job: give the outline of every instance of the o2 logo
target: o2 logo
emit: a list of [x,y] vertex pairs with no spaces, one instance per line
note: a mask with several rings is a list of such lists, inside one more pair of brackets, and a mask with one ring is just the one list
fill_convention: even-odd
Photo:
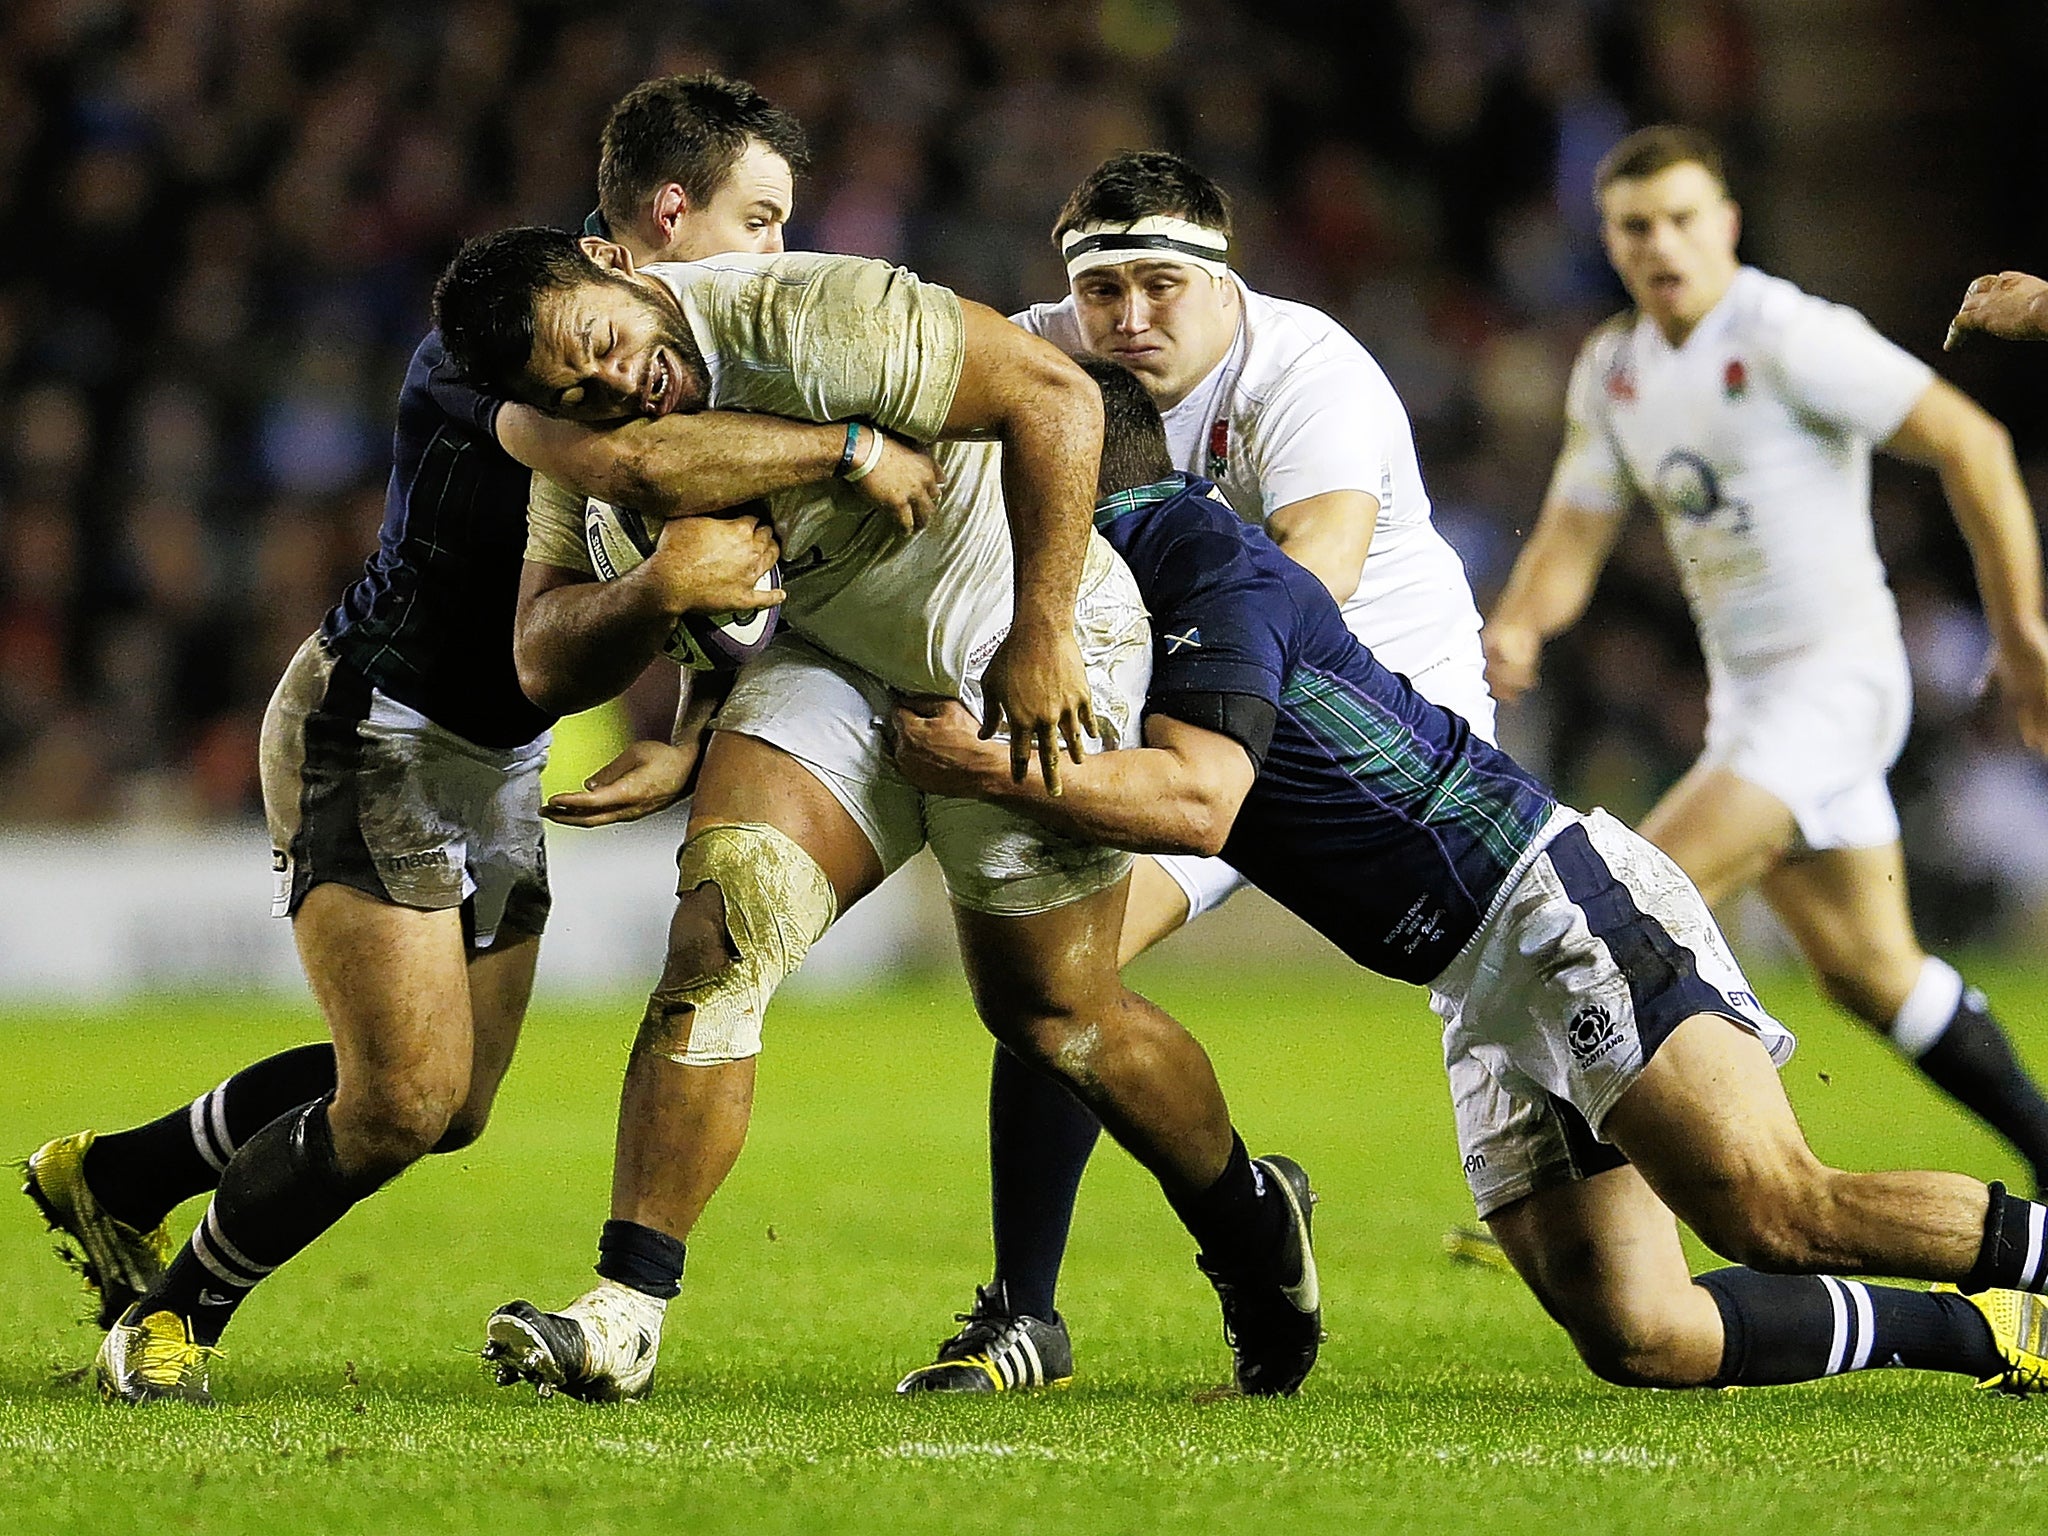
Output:
[[1658,465],[1653,478],[1655,500],[1692,523],[1707,524],[1723,513],[1729,515],[1729,530],[1740,535],[1751,530],[1750,507],[1744,502],[1724,500],[1716,471],[1704,457],[1689,450],[1681,449],[1670,451]]

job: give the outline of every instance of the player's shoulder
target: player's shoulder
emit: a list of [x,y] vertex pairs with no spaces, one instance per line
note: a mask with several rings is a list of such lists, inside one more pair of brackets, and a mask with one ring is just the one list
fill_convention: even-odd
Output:
[[1629,346],[1639,321],[1638,312],[1631,308],[1613,314],[1592,329],[1581,343],[1577,361],[1581,367],[1610,362]]
[[1869,321],[1852,306],[1811,293],[1789,280],[1766,273],[1754,267],[1742,267],[1731,286],[1726,302],[1731,305],[1731,329],[1764,346],[1780,344],[1807,326],[1849,324],[1866,327]]
[[1366,348],[1335,318],[1308,304],[1245,290],[1246,317],[1252,340],[1237,392],[1251,405],[1270,409],[1286,402],[1354,409],[1365,403],[1397,401],[1391,382]]
[[1030,333],[1044,338],[1070,352],[1080,350],[1080,332],[1073,299],[1071,295],[1053,303],[1035,303],[1008,317],[1018,326]]
[[804,301],[820,295],[835,295],[856,302],[876,302],[893,287],[907,284],[931,287],[907,269],[877,258],[831,253],[798,251],[767,253],[725,253],[690,262],[649,264],[639,270],[666,285],[678,298],[723,299],[732,301],[786,303],[793,295]]

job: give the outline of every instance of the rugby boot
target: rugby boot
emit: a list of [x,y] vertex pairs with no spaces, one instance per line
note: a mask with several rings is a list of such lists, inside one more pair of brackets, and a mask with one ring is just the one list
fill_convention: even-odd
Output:
[[220,1351],[195,1341],[188,1320],[167,1309],[144,1313],[142,1302],[129,1307],[108,1333],[97,1354],[93,1373],[103,1399],[133,1405],[162,1400],[184,1401],[204,1406],[212,1406],[208,1380],[209,1361]]
[[542,1398],[560,1392],[585,1402],[611,1402],[642,1398],[649,1392],[659,1349],[659,1321],[650,1331],[642,1308],[627,1289],[607,1281],[557,1312],[545,1312],[521,1299],[500,1308],[488,1319],[483,1359],[494,1366],[497,1384],[505,1387],[527,1380]]
[[57,1252],[82,1274],[87,1288],[97,1296],[97,1327],[108,1328],[161,1277],[173,1251],[166,1222],[145,1233],[109,1215],[95,1197],[84,1174],[84,1158],[96,1138],[92,1130],[50,1140],[20,1164],[25,1175],[23,1192],[34,1202],[50,1228],[71,1238],[75,1251],[60,1246]]
[[[2006,1368],[1978,1383],[1983,1388],[2013,1395],[2035,1395],[2048,1391],[2048,1298],[2020,1291],[1992,1289],[1963,1297],[1986,1319]],[[1937,1283],[1931,1290],[1957,1292],[1957,1286]]]
[[[1315,1363],[1322,1338],[1320,1292],[1312,1242],[1312,1210],[1318,1199],[1302,1167],[1289,1157],[1274,1155],[1254,1159],[1254,1166],[1288,1204],[1293,1222],[1287,1246],[1266,1276],[1224,1273],[1200,1255],[1196,1263],[1215,1288],[1221,1305],[1225,1338],[1234,1351],[1234,1379],[1237,1390],[1245,1396],[1289,1396],[1295,1394]],[[1292,1273],[1296,1278],[1289,1282],[1279,1277]]]
[[1065,1321],[1056,1314],[1050,1320],[1011,1312],[1004,1281],[977,1287],[974,1309],[955,1318],[965,1326],[938,1346],[934,1362],[909,1373],[897,1384],[897,1393],[946,1392],[982,1393],[1029,1390],[1045,1386],[1066,1387],[1073,1377],[1072,1345]]

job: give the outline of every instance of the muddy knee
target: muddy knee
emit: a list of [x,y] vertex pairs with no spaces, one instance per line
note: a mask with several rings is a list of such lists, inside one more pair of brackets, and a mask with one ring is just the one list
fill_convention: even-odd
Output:
[[387,1180],[436,1149],[449,1132],[468,1087],[455,1073],[424,1070],[385,1076],[342,1087],[330,1112],[338,1155],[349,1170]]
[[661,982],[650,995],[634,1048],[688,1066],[714,1066],[759,1054],[765,1010],[782,980],[795,969],[836,916],[836,897],[825,873],[799,844],[771,826],[749,823],[710,827],[690,837],[678,857],[679,907],[670,932],[670,949]]

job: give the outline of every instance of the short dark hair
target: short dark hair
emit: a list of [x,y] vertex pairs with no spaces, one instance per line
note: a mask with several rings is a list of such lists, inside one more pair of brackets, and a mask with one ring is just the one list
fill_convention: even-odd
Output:
[[634,218],[642,202],[668,183],[679,183],[693,208],[700,208],[717,194],[750,141],[757,140],[786,161],[794,174],[809,169],[808,142],[797,118],[771,104],[749,84],[705,73],[659,77],[636,86],[615,104],[602,131],[598,184],[600,210],[613,227],[623,227]]
[[1070,229],[1093,224],[1128,224],[1150,215],[1176,216],[1228,236],[1232,230],[1229,201],[1218,184],[1178,156],[1164,150],[1121,151],[1099,164],[1072,192],[1061,209],[1051,235],[1056,245]]
[[610,277],[583,250],[574,234],[555,228],[515,227],[466,241],[436,283],[432,311],[447,355],[470,382],[488,393],[506,398],[526,398],[525,371],[534,347],[536,310],[544,296]]
[[1602,156],[1594,172],[1594,193],[1596,201],[1615,181],[1645,179],[1677,165],[1691,163],[1701,165],[1725,191],[1729,190],[1723,155],[1714,140],[1703,131],[1684,125],[1659,123],[1629,134]]
[[1141,382],[1129,369],[1100,358],[1082,358],[1077,361],[1099,387],[1104,407],[1104,437],[1098,473],[1097,501],[1119,492],[1173,477],[1176,472],[1160,412]]

